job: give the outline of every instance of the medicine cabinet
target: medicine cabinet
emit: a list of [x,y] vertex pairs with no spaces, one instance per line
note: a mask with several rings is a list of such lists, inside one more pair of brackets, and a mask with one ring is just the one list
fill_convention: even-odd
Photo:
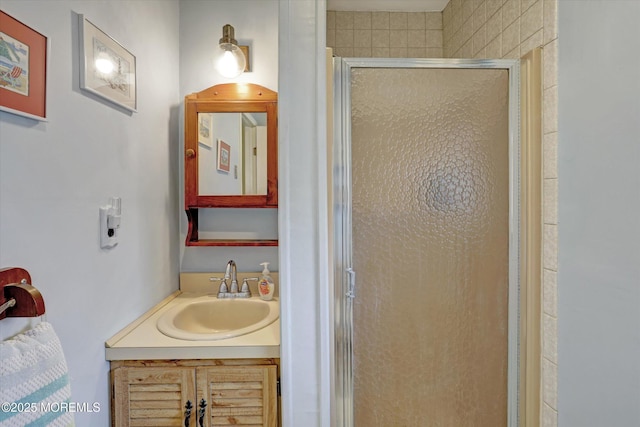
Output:
[[186,246],[277,246],[277,240],[199,239],[199,210],[206,208],[277,208],[278,203],[277,126],[277,93],[259,85],[233,83],[217,85],[185,97],[185,208],[189,223],[186,241]]

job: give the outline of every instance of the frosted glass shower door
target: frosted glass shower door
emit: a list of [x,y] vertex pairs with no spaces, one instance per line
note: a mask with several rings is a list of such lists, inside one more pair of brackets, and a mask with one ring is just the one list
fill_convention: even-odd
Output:
[[356,68],[351,70],[351,212],[353,269],[357,272],[357,296],[353,301],[353,414],[355,427],[499,427],[507,425],[509,288],[509,72],[504,69]]

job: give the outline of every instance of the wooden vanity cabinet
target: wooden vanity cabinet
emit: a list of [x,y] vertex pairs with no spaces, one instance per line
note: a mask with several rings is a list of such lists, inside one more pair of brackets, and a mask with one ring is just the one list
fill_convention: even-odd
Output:
[[278,404],[277,389],[278,367],[276,359],[252,359],[242,360],[227,360],[126,361],[111,361],[112,398],[112,427],[142,426],[157,427],[169,426],[184,427],[209,427],[226,425],[278,427]]

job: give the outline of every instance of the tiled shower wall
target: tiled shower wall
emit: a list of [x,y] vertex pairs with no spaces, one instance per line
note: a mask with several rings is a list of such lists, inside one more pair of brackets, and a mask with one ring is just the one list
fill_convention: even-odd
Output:
[[393,57],[443,57],[443,46],[442,13],[438,12],[371,12],[327,11],[327,46],[332,47],[336,56],[347,57],[380,57],[384,58]]
[[327,11],[327,46],[334,48],[334,55],[345,57],[391,57],[510,58],[517,59],[536,47],[543,46],[543,179],[543,325],[542,400],[541,426],[546,427],[557,427],[557,252],[558,228],[557,213],[557,73],[557,0],[451,0],[442,12],[355,12]]
[[451,0],[443,11],[443,48],[445,57],[464,58],[519,58],[537,46],[543,46],[543,176],[544,180],[543,195],[543,328],[542,391],[543,406],[541,415],[542,427],[557,427],[557,235],[557,140],[557,0]]

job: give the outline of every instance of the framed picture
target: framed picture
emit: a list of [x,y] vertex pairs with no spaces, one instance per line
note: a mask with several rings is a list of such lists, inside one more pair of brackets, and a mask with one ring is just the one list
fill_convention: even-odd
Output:
[[80,77],[80,87],[85,90],[105,99],[128,110],[135,112],[137,108],[136,79],[136,59],[134,55],[88,20],[83,15],[79,15]]
[[211,127],[212,125],[212,119],[210,113],[198,113],[198,139],[199,143],[209,147],[213,148],[213,136]]
[[217,157],[217,169],[225,172],[229,172],[230,168],[230,146],[219,138],[218,142]]
[[47,68],[49,57],[49,50],[50,42],[48,38],[0,10],[0,110],[42,121],[46,120]]

